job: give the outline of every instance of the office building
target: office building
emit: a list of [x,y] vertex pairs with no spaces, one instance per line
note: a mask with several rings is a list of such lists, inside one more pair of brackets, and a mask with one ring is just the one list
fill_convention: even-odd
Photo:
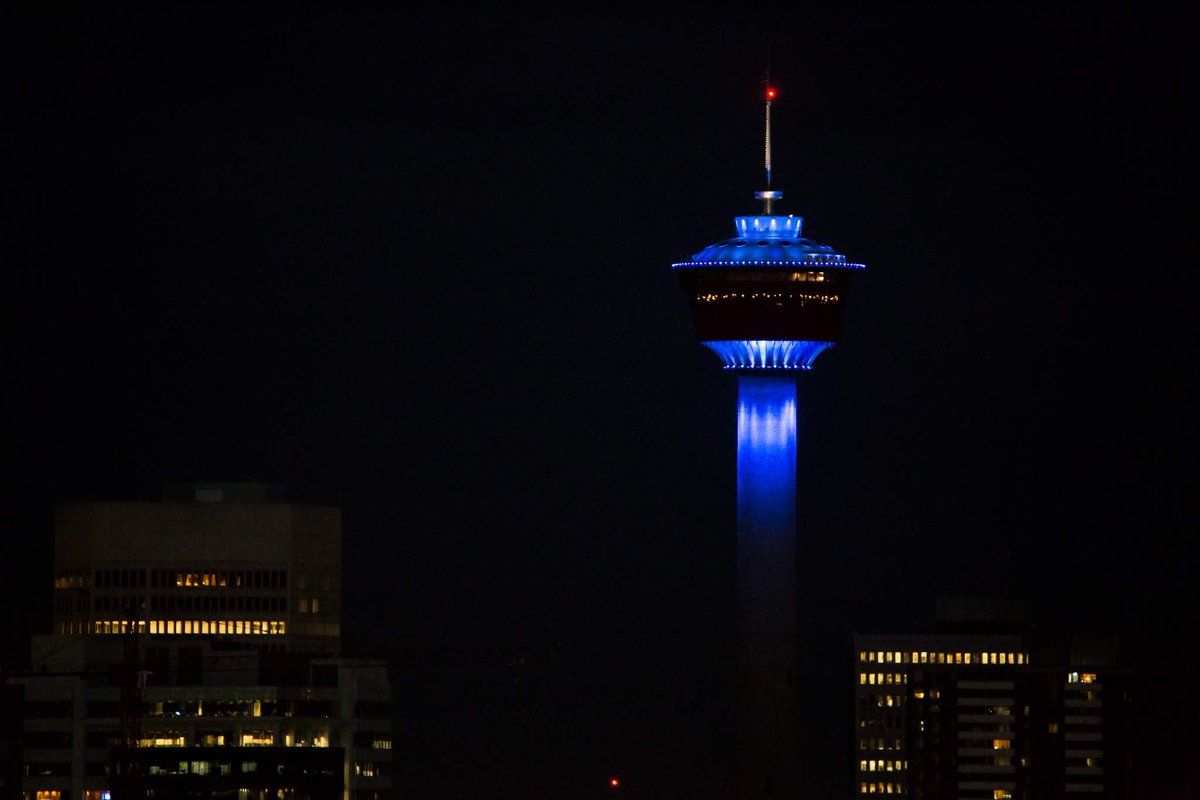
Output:
[[974,601],[944,601],[939,604],[939,624],[933,632],[856,635],[854,641],[854,760],[853,797],[899,795],[921,800],[1058,800],[1064,798],[1133,798],[1132,679],[1120,659],[1116,641],[1109,639],[1087,639],[1047,633],[1017,622],[1011,615],[996,615],[996,605]]
[[26,800],[107,800],[111,797],[201,797],[375,800],[391,796],[392,706],[386,661],[341,654],[340,509],[276,502],[265,485],[205,484],[171,489],[163,501],[71,503],[56,508],[53,634],[34,637],[30,672],[7,679],[20,694],[21,796]]

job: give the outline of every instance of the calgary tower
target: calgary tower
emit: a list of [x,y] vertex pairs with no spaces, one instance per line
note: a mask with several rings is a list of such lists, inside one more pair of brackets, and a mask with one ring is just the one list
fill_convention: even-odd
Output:
[[691,301],[697,340],[713,351],[738,378],[737,437],[737,574],[739,637],[736,712],[736,799],[795,798],[799,792],[798,762],[800,753],[796,711],[796,433],[797,427],[796,372],[810,370],[817,356],[840,341],[846,293],[855,274],[865,267],[801,235],[802,217],[773,213],[783,193],[772,188],[771,149],[771,106],[778,93],[769,85],[765,91],[765,190],[754,193],[762,206],[761,215],[735,217],[736,236],[708,246],[674,267]]

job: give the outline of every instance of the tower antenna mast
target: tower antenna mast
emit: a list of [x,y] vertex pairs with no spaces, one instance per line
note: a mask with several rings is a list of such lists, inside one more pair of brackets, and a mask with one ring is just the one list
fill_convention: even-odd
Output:
[[755,197],[763,202],[763,215],[771,215],[773,211],[773,201],[783,198],[783,193],[772,189],[771,124],[771,106],[777,95],[777,90],[769,83],[769,70],[764,93],[765,107],[765,119],[764,162],[766,181],[766,190],[755,193]]

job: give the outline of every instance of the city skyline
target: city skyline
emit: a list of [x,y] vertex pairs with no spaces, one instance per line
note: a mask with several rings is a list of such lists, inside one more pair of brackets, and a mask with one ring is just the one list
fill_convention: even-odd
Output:
[[[12,224],[10,467],[2,569],[6,605],[41,596],[27,618],[4,615],[6,641],[49,615],[50,511],[56,501],[154,499],[165,481],[282,480],[295,500],[339,504],[345,520],[346,639],[356,646],[434,651],[525,644],[551,652],[587,685],[630,687],[626,729],[588,709],[560,725],[600,736],[598,750],[628,761],[681,724],[719,729],[725,701],[711,695],[732,665],[734,384],[691,339],[687,307],[667,266],[753,208],[760,163],[758,106],[767,39],[780,94],[775,176],[812,238],[842,245],[872,268],[856,286],[843,341],[800,388],[799,461],[813,466],[797,516],[813,552],[797,566],[804,642],[814,742],[840,717],[851,630],[899,630],[925,618],[938,595],[1021,596],[1047,624],[1069,621],[1123,635],[1165,679],[1168,650],[1196,656],[1196,604],[1185,546],[1194,523],[1194,231],[1188,188],[1196,176],[1183,121],[1195,80],[1193,11],[1095,12],[1086,10],[792,11],[776,19],[735,22],[715,13],[537,14],[296,11],[126,8],[6,11],[4,105]],[[817,763],[814,786],[845,789],[848,774]],[[683,737],[664,764],[691,763],[694,740]],[[1166,741],[1186,715],[1153,717]]]

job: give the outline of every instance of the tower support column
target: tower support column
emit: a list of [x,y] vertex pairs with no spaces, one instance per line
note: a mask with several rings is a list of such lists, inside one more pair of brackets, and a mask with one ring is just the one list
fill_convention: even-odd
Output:
[[737,747],[736,782],[738,800],[789,799],[797,797],[799,750],[795,677],[797,665],[796,630],[795,552],[796,444],[797,415],[795,378],[792,374],[777,376],[742,373],[738,380],[737,520],[737,556],[739,636],[736,738]]

